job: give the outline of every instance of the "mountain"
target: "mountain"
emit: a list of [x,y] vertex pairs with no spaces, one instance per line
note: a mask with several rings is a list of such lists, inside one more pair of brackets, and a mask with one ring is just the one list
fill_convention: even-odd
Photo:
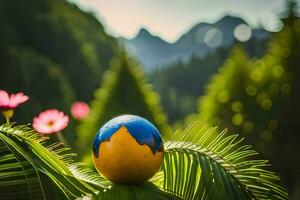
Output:
[[[139,61],[145,68],[148,71],[165,66],[178,61],[186,61],[194,55],[203,57],[214,50],[219,47],[226,48],[232,45],[235,40],[234,31],[237,26],[241,24],[248,24],[240,18],[231,16],[225,16],[214,24],[206,23],[200,23],[191,28],[188,32],[183,35],[174,43],[169,43],[158,37],[150,33],[143,27],[133,39],[119,38],[120,43],[124,46],[128,53]],[[269,36],[268,32],[262,29],[252,29],[252,33],[249,39],[253,38],[257,40],[265,39]]]
[[123,44],[127,52],[128,53],[140,62],[146,69],[147,70],[149,70],[155,66],[160,66],[160,65],[168,63],[173,56],[176,52],[174,52],[173,44],[171,44],[163,40],[159,37],[155,36],[150,33],[144,28],[142,28],[138,33],[135,38],[134,38],[130,40],[124,38],[120,38],[121,44]]
[[261,30],[253,33],[258,36],[250,38],[247,42],[240,43],[236,40],[234,40],[225,47],[221,46],[210,51],[205,55],[201,56],[193,55],[186,61],[176,61],[164,67],[158,68],[149,72],[150,81],[161,97],[161,102],[168,115],[169,122],[175,122],[184,119],[187,114],[196,112],[197,98],[203,95],[206,87],[213,75],[217,73],[220,67],[229,55],[233,46],[237,45],[242,47],[250,58],[261,58],[265,53],[270,36],[268,38],[265,31]]

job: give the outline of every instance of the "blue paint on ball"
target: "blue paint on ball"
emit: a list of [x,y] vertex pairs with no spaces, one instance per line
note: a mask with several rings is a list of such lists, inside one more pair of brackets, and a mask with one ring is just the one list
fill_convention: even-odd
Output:
[[163,147],[162,139],[160,134],[156,127],[152,123],[145,119],[141,117],[133,115],[122,115],[112,119],[103,125],[97,133],[94,140],[93,147],[93,152],[94,156],[99,157],[99,148],[100,144],[104,141],[109,141],[111,136],[123,126],[125,126],[128,131],[132,137],[136,139],[137,142],[141,145],[145,144],[149,146],[154,155],[158,151],[162,151]]

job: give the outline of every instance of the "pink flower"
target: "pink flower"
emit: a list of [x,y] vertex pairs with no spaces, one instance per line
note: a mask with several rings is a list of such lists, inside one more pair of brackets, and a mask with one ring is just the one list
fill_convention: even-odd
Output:
[[84,119],[88,115],[90,110],[89,105],[84,102],[78,101],[74,103],[73,103],[71,107],[71,113],[74,118],[78,120]]
[[49,109],[45,111],[40,113],[38,116],[33,119],[33,123],[32,125],[34,129],[38,132],[42,134],[51,134],[56,133],[62,130],[68,126],[69,118],[68,116],[63,113],[63,112],[56,109]]
[[6,110],[10,109],[14,109],[15,108],[20,104],[24,103],[25,102],[30,98],[22,93],[22,92],[14,94],[9,95],[5,90],[0,90],[0,109]]

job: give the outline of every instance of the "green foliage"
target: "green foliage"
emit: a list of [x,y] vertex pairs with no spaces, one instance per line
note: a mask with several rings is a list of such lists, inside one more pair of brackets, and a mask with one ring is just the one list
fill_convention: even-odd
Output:
[[[149,183],[139,186],[112,184],[99,175],[72,160],[73,153],[57,144],[52,144],[26,126],[15,126],[11,124],[0,125],[0,197],[4,199],[72,199],[86,196],[95,199],[244,199],[287,199],[287,192],[275,183],[279,177],[265,169],[269,164],[264,160],[257,160],[252,157],[257,154],[249,145],[242,146],[236,135],[219,134],[217,130],[196,126],[174,135],[172,139],[166,142],[166,152],[163,168]],[[101,75],[119,50],[116,41],[105,33],[103,27],[91,14],[82,12],[74,5],[62,0],[11,0],[0,1],[0,87],[11,92],[22,91],[30,95],[31,104],[26,104],[16,111],[16,120],[28,123],[35,114],[46,108],[53,107],[68,110],[70,103],[77,99],[89,101],[94,90],[101,80]],[[295,186],[299,172],[298,163],[287,165],[290,152],[299,152],[298,137],[295,133],[299,128],[299,81],[293,77],[299,77],[299,21],[291,20],[282,32],[273,38],[266,55],[261,59],[250,61],[242,50],[237,48],[208,88],[209,94],[204,98],[200,116],[211,123],[234,129],[247,136],[247,140],[257,142],[257,147],[267,155],[266,146],[273,138],[277,138],[276,159],[272,157],[288,182]],[[91,114],[79,127],[78,144],[80,155],[89,157],[86,161],[90,162],[90,148],[94,134],[103,123],[117,115],[127,113],[140,115],[152,121],[168,140],[169,126],[160,106],[158,98],[149,85],[145,83],[145,77],[138,67],[128,58],[123,55],[114,61],[110,69],[105,72],[101,87],[95,93]],[[192,67],[181,67],[186,64],[179,64],[174,67],[175,77],[164,76],[173,73],[172,68],[165,70],[163,75],[155,75],[161,88],[159,89],[172,121],[179,119],[186,113],[191,112],[196,98],[203,90],[203,85],[209,79],[203,79],[203,70],[211,76],[225,57],[221,49],[217,58],[211,55],[203,59],[203,65],[209,63],[213,68],[198,67],[198,60],[194,58],[188,63]],[[200,79],[200,87],[194,83]],[[69,135],[74,140],[75,134]],[[192,82],[193,87],[187,87]],[[282,112],[284,117],[278,117]]]
[[201,123],[193,123],[186,130],[177,132],[173,137],[171,141],[166,141],[165,148],[166,152],[163,169],[164,174],[158,174],[155,182],[169,192],[178,194],[185,199],[287,199],[287,192],[281,187],[272,182],[280,180],[274,173],[266,170],[269,165],[268,161],[264,160],[258,160],[252,157],[258,153],[249,145],[242,145],[237,135],[228,135],[225,130],[215,137],[216,128],[209,128],[201,125]]
[[259,152],[261,152],[267,157],[271,159],[275,167],[283,176],[286,183],[293,193],[299,177],[294,175],[299,173],[299,168],[296,162],[292,165],[286,165],[289,161],[290,152],[298,152],[299,148],[295,141],[299,139],[295,131],[299,129],[299,124],[296,119],[299,119],[298,113],[300,112],[299,103],[299,81],[295,78],[299,76],[299,62],[300,42],[299,19],[294,18],[285,20],[285,25],[283,30],[273,36],[270,42],[265,56],[260,59],[249,60],[240,48],[236,48],[220,70],[212,79],[207,88],[206,95],[199,99],[199,114],[198,118],[205,123],[222,128],[228,127],[231,130],[239,133],[246,138],[246,140],[255,145]]
[[84,167],[82,164],[73,162],[74,153],[70,153],[69,149],[61,147],[60,143],[48,143],[48,138],[39,135],[26,126],[14,126],[11,124],[5,124],[0,126],[0,142],[1,146],[0,151],[0,197],[7,199],[18,199],[22,196],[22,199],[71,199],[80,198],[85,196],[94,199],[102,199],[106,200],[113,199],[150,199],[152,198],[164,200],[177,198],[173,195],[165,193],[151,183],[148,183],[141,186],[127,185],[115,185],[105,180],[100,176],[89,169]]
[[300,81],[298,77],[300,76],[299,66],[300,60],[300,19],[291,21],[291,25],[295,28],[292,31],[292,35],[297,39],[293,41],[293,45],[290,50],[291,54],[287,63],[288,71],[292,74],[290,82],[290,87],[286,87],[285,90],[288,89],[288,95],[285,102],[278,106],[280,109],[280,115],[276,116],[278,120],[278,128],[275,133],[275,141],[272,147],[272,161],[283,178],[283,179],[293,195],[294,200],[300,197],[299,179],[300,181],[300,160],[296,159],[291,161],[291,155],[295,152],[299,152],[300,148],[299,143],[300,137],[297,130],[300,128],[299,120],[300,118],[300,95]]
[[226,57],[228,53],[228,49],[221,49],[203,58],[199,58],[194,56],[187,62],[179,62],[174,64],[155,71],[150,74],[150,80],[153,84],[155,88],[159,93],[161,97],[163,106],[168,114],[168,117],[171,122],[174,122],[183,118],[189,113],[195,112],[196,108],[195,109],[196,101],[198,96],[203,93],[203,89],[204,85],[208,82],[210,76],[214,74],[222,63]]
[[48,146],[49,147],[44,147],[46,138],[42,137],[35,133],[26,126],[18,126],[14,127],[11,125],[5,124],[0,126],[1,155],[0,160],[0,170],[1,174],[0,181],[0,185],[1,197],[7,199],[17,199],[21,196],[25,199],[72,199],[75,197],[85,194],[89,194],[97,190],[78,178],[75,178],[70,169],[71,165],[71,159],[73,154],[68,153],[66,148],[57,148],[61,145],[55,143]]
[[[150,74],[150,81],[161,96],[162,104],[166,111],[171,122],[176,122],[183,119],[189,114],[197,111],[196,105],[198,97],[204,94],[205,88],[211,78],[218,70],[224,61],[229,55],[231,47],[219,47],[206,56],[202,57],[196,55],[192,57],[187,61],[178,62],[164,67],[155,71]],[[245,43],[241,44],[251,56],[256,57],[261,57],[265,51],[267,44],[267,39],[260,40],[252,39]]]
[[205,127],[199,128],[198,124],[190,126],[187,130],[173,135],[172,140],[167,141],[165,145],[165,160],[161,171],[147,183],[140,185],[122,185],[114,184],[104,180],[101,176],[82,166],[72,161],[73,154],[56,143],[50,144],[45,137],[39,135],[26,126],[15,126],[11,124],[2,124],[0,128],[0,140],[1,144],[0,153],[0,196],[6,199],[14,199],[22,196],[23,199],[70,199],[86,197],[93,199],[102,199],[106,200],[113,199],[137,199],[142,200],[159,199],[163,200],[174,199],[287,199],[287,194],[284,189],[273,182],[279,179],[275,174],[266,170],[268,162],[264,160],[256,160],[251,158],[256,152],[248,145],[240,145],[241,140],[237,140],[237,135],[227,135],[225,131],[212,140],[208,139],[214,137],[213,129]]
[[[228,118],[231,119],[231,116],[227,116],[230,114],[230,109],[228,112],[228,105],[232,105],[230,99],[239,98],[239,92],[243,92],[242,87],[243,89],[245,78],[249,73],[249,61],[247,57],[245,52],[239,47],[235,47],[232,51],[229,57],[226,61],[223,67],[219,68],[219,73],[213,76],[211,83],[207,87],[207,95],[200,99],[199,109],[200,111],[200,119],[206,122],[208,122],[214,125],[221,125],[222,128],[226,128],[227,122],[224,118]],[[231,128],[232,126],[228,127]]]
[[[292,43],[291,36],[291,30],[286,27],[283,31],[273,38],[270,44],[266,55],[260,59],[250,61],[240,48],[234,50],[217,75],[215,75],[207,89],[207,95],[200,99],[199,107],[200,119],[213,125],[216,125],[222,128],[228,127],[231,130],[236,130],[250,141],[258,143],[258,147],[260,151],[265,151],[265,143],[271,143],[273,132],[277,129],[278,123],[276,116],[280,113],[280,108],[290,93],[292,75],[288,69],[287,60],[289,56]],[[261,133],[259,134],[250,134],[252,133]]]
[[[112,37],[107,35],[99,21],[92,14],[83,12],[76,6],[64,0],[31,0],[27,1],[17,0],[5,0],[0,2],[0,66],[1,70],[0,79],[0,88],[5,89],[11,92],[23,91],[30,95],[32,102],[30,107],[30,112],[24,112],[18,116],[17,120],[24,123],[30,121],[34,115],[46,108],[52,107],[61,108],[66,112],[69,108],[71,102],[75,100],[89,101],[92,97],[92,93],[100,82],[102,72],[106,70],[107,66],[118,50],[118,46],[116,40]],[[25,110],[29,110],[27,106]]]
[[156,125],[163,135],[166,135],[170,133],[170,128],[167,123],[166,118],[159,104],[159,98],[150,85],[146,83],[144,74],[134,62],[122,54],[112,64],[109,70],[104,75],[103,81],[100,88],[95,91],[95,97],[91,103],[91,114],[80,124],[78,133],[78,148],[84,151],[84,156],[90,160],[91,149],[91,145],[94,137],[99,128],[106,122],[112,118],[122,114],[132,114],[141,116],[151,121]]
[[[30,96],[30,104],[25,104],[17,110],[16,120],[26,122],[25,119],[31,120],[31,117],[37,114],[37,111],[41,111],[46,105],[50,108],[54,108],[63,109],[67,107],[75,100],[75,93],[74,89],[70,84],[67,78],[64,76],[60,65],[54,63],[45,56],[36,52],[36,51],[28,47],[26,48],[11,48],[9,52],[11,59],[9,66],[9,73],[14,74],[14,81],[11,80],[11,76],[6,76],[3,81],[9,85],[12,81],[16,88],[22,88],[25,94],[32,92],[34,95]],[[36,79],[32,79],[32,77],[39,77],[38,85]],[[15,72],[19,72],[16,75]],[[32,107],[34,104],[34,110]]]

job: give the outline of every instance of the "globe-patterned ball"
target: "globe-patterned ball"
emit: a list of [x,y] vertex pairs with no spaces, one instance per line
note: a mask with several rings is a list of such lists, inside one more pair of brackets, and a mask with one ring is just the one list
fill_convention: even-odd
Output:
[[147,120],[141,117],[133,115],[121,115],[109,121],[100,128],[95,137],[93,144],[93,158],[94,164],[99,173],[100,173],[109,180],[115,183],[132,184],[140,184],[151,178],[160,168],[162,164],[164,151],[163,142],[160,134],[156,127]]

